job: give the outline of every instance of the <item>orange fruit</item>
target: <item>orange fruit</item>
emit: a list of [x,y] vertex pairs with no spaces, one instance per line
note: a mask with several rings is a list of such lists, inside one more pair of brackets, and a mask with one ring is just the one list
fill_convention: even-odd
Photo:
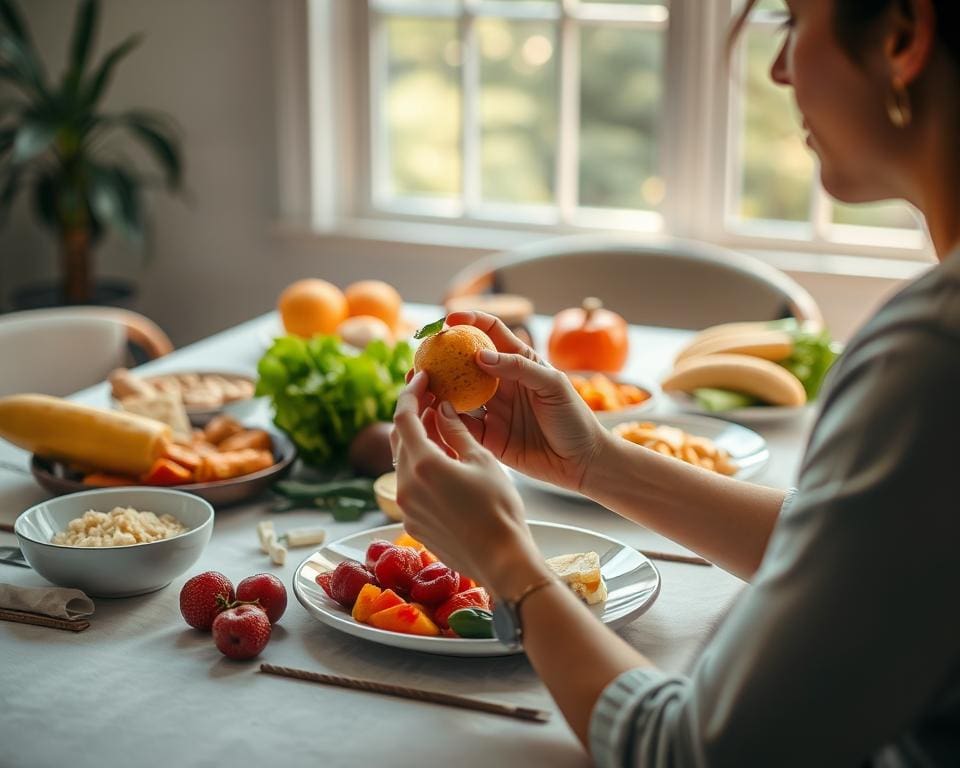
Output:
[[345,290],[349,316],[368,315],[379,318],[388,325],[391,330],[395,329],[399,320],[402,306],[402,298],[396,289],[388,283],[378,280],[364,280],[350,284]]
[[477,352],[486,349],[496,351],[494,344],[484,332],[470,325],[456,325],[425,338],[415,352],[414,371],[425,371],[428,376],[430,391],[441,401],[449,401],[458,412],[471,411],[485,404],[497,391],[499,379],[489,375],[478,366],[475,359]]
[[278,301],[278,309],[285,329],[287,333],[309,338],[317,334],[333,334],[342,321],[347,317],[348,302],[338,287],[324,280],[311,278],[297,281],[288,286],[281,294]]

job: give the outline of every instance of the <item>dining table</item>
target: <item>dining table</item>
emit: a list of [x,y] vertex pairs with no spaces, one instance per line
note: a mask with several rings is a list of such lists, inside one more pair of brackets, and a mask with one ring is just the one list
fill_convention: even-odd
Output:
[[[217,509],[212,537],[197,564],[167,586],[149,594],[121,599],[96,599],[88,630],[73,632],[0,621],[0,766],[7,768],[53,766],[367,766],[585,766],[591,762],[525,656],[455,657],[395,648],[353,637],[317,620],[297,602],[290,587],[299,562],[312,550],[291,549],[285,565],[277,566],[258,548],[257,522],[270,518],[278,530],[320,525],[330,541],[390,522],[381,511],[370,511],[354,522],[336,522],[328,512],[313,510],[274,511],[270,492],[249,502]],[[661,591],[647,611],[617,632],[663,671],[688,672],[700,650],[746,584],[717,566],[657,560]],[[184,624],[177,596],[188,577],[209,569],[226,574],[234,583],[254,573],[273,573],[286,584],[291,599],[266,648],[256,660],[238,663],[221,655],[208,635]],[[272,311],[185,347],[136,369],[143,374],[198,370],[255,373],[258,361],[282,327]],[[516,479],[528,519],[571,525],[598,532],[641,550],[688,554],[681,546],[590,501],[550,492]],[[550,717],[542,723],[267,675],[259,672],[259,662],[444,692],[548,711]],[[816,410],[810,405],[789,418],[748,425],[765,439],[771,457],[751,482],[784,488],[794,483]],[[629,328],[630,355],[622,376],[657,387],[692,331],[649,326]],[[29,455],[0,439],[0,523],[12,524],[20,513],[49,496],[28,474]],[[50,586],[33,570],[0,564],[0,582],[26,586]],[[78,402],[110,408],[109,385],[102,383],[71,396]],[[406,304],[407,318],[414,327],[442,316],[439,306]],[[536,316],[530,325],[536,347],[544,349],[551,318]],[[678,404],[659,394],[651,413],[664,419],[677,412]],[[263,401],[253,419],[270,423],[270,405]],[[13,533],[1,532],[0,545],[17,545]]]

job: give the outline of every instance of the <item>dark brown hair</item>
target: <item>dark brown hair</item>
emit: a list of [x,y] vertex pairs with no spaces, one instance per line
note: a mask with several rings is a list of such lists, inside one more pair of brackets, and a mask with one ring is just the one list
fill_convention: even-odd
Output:
[[[835,8],[834,23],[837,37],[851,55],[856,56],[862,49],[874,25],[885,11],[894,3],[905,0],[834,0]],[[932,0],[937,20],[937,36],[955,62],[960,63],[960,0]],[[757,0],[747,0],[743,9],[732,24],[727,46],[732,47],[747,21],[750,13]]]

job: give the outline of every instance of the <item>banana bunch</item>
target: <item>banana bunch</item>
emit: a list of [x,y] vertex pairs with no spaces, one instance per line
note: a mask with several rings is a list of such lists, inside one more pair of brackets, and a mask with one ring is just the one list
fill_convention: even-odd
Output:
[[794,319],[780,321],[728,323],[711,327],[697,334],[677,355],[672,373],[662,382],[663,391],[689,393],[706,410],[717,411],[759,404],[794,407],[802,405],[816,396],[827,370],[839,352],[825,331],[812,331],[800,327]]

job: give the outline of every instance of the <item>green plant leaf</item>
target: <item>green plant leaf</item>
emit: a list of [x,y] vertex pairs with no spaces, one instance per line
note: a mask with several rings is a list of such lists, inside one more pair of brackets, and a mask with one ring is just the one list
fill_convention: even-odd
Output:
[[89,87],[86,91],[83,103],[86,108],[91,109],[99,100],[109,82],[113,70],[117,63],[142,41],[143,37],[140,33],[131,36],[114,48],[105,56],[97,70],[96,74],[91,78]]
[[26,27],[15,4],[9,0],[0,0],[0,21],[13,35],[22,40],[28,40]]
[[139,244],[143,237],[143,225],[141,211],[139,185],[134,176],[120,166],[114,166],[112,170],[120,195],[122,219],[124,223],[123,230],[128,238]]
[[0,222],[5,218],[16,195],[19,190],[20,177],[23,169],[20,167],[14,167],[0,184]]
[[59,218],[57,208],[57,186],[55,177],[48,173],[39,178],[34,189],[34,210],[40,221],[50,229],[56,232],[59,228]]
[[130,240],[139,241],[142,237],[139,198],[136,182],[130,174],[117,166],[93,165],[90,170],[89,201],[96,218],[103,224],[115,229]]
[[419,340],[438,333],[442,328],[446,318],[444,316],[438,320],[424,326],[414,333],[414,338]]
[[99,7],[97,0],[84,0],[77,13],[71,46],[70,68],[77,80],[81,78],[86,65],[92,39],[96,29]]
[[55,139],[57,131],[56,126],[50,123],[33,118],[27,118],[21,123],[14,140],[11,158],[12,163],[23,164],[41,154],[49,148]]
[[168,187],[174,189],[180,186],[182,168],[179,147],[177,140],[170,131],[156,118],[146,113],[136,112],[130,112],[122,116],[125,125],[128,129],[152,155],[165,172]]
[[7,129],[0,129],[0,158],[12,149],[14,140],[17,133],[17,128],[9,128]]
[[30,95],[37,96],[42,99],[46,99],[49,95],[42,66],[28,41],[8,33],[0,35],[0,63],[6,63],[5,79],[9,80]]

